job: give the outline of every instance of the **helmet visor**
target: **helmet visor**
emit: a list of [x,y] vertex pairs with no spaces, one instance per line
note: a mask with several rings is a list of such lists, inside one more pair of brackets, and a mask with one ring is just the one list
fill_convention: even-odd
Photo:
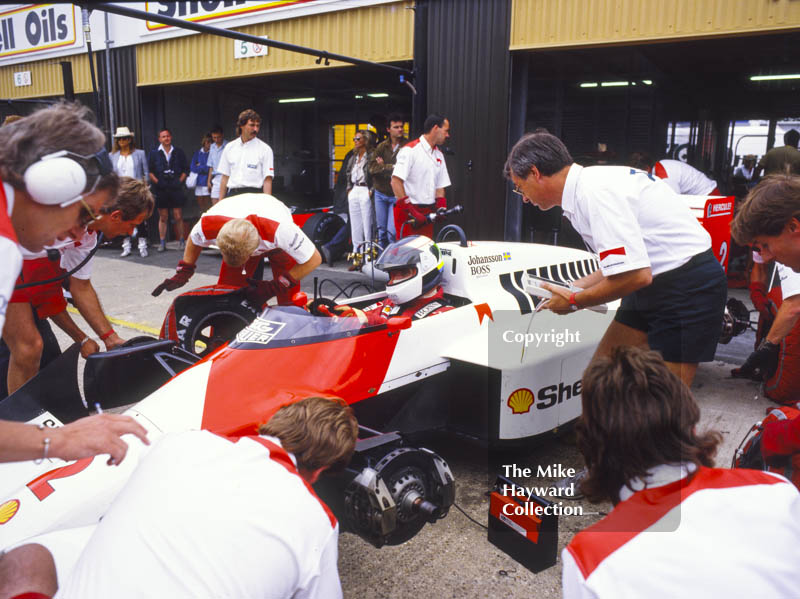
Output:
[[407,243],[405,244],[394,244],[388,247],[380,256],[375,264],[376,267],[385,271],[391,269],[407,266],[417,266],[420,262],[420,249]]

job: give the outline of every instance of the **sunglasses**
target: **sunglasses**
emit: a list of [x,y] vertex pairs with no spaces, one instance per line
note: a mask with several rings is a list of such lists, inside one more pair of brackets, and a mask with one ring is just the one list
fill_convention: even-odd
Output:
[[364,138],[360,137],[354,137],[353,140],[355,142],[361,141]]
[[91,222],[96,222],[102,219],[103,215],[95,215],[91,208],[86,202],[82,196],[78,199],[81,202],[82,206],[80,213],[78,222],[80,227],[84,227],[88,226]]

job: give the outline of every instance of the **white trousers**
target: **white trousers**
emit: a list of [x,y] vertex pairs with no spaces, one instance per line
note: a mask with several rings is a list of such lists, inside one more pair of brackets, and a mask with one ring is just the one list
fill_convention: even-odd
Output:
[[351,221],[351,234],[353,245],[353,250],[358,252],[358,247],[362,242],[372,239],[372,229],[374,220],[372,202],[370,197],[368,188],[364,186],[354,186],[348,194],[348,202]]

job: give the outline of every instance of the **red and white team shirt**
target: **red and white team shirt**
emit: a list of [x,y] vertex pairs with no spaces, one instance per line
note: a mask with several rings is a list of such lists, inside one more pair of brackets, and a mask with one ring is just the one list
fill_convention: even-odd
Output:
[[654,276],[674,269],[684,264],[695,255],[711,248],[711,236],[699,223],[686,204],[677,200],[673,191],[662,181],[643,171],[621,166],[605,166],[583,167],[573,163],[568,173],[562,197],[562,211],[591,250],[598,254],[602,275],[607,276],[648,267]]
[[367,306],[363,310],[367,318],[367,323],[371,325],[380,324],[395,316],[409,316],[413,321],[443,313],[455,308],[444,299],[444,291],[442,287],[438,287],[435,292],[418,298],[406,304],[398,305],[388,298]]
[[337,568],[339,523],[297,471],[294,457],[282,449],[278,440],[270,437],[225,438],[206,431],[192,431],[167,435],[157,441],[142,460],[97,527],[68,579],[63,584],[57,597],[83,599],[90,597],[142,598],[146,597],[243,599],[290,598],[338,599],[342,594]]
[[435,145],[433,149],[423,135],[421,137],[408,143],[398,152],[395,166],[392,174],[402,180],[405,192],[412,204],[430,205],[435,203],[435,193],[436,189],[447,187],[451,184],[443,154]]
[[274,177],[274,169],[273,152],[269,145],[256,137],[244,144],[240,137],[226,144],[214,172],[229,176],[227,184],[228,189],[240,187],[254,187],[261,188],[266,177]]
[[603,520],[576,535],[562,553],[563,567],[563,598],[655,598],[696,597],[729,599],[733,597],[798,597],[797,566],[800,562],[800,492],[782,476],[762,471],[701,468],[688,480],[687,475],[694,466],[662,465],[652,470],[646,484],[639,480],[632,481],[633,492],[624,486],[618,505]]
[[[81,238],[77,240],[69,239],[58,241],[54,244],[46,247],[43,251],[37,252],[30,252],[22,248],[22,253],[25,261],[44,258],[47,258],[47,249],[55,249],[59,251],[61,255],[60,262],[60,267],[66,271],[70,271],[83,261],[90,253],[97,243],[97,234],[96,232],[85,229]],[[93,260],[89,260],[87,263],[72,275],[76,278],[86,280],[90,279],[93,269]]]
[[691,195],[707,195],[717,188],[717,183],[709,178],[699,170],[681,161],[665,159],[657,162],[652,168],[650,172],[663,180],[678,194]]
[[782,299],[785,300],[790,297],[800,294],[800,273],[795,272],[794,270],[776,261],[776,266],[781,285]]
[[294,222],[290,210],[281,202],[271,195],[254,193],[240,195],[223,199],[203,214],[190,233],[190,238],[194,244],[200,247],[208,247],[214,244],[221,227],[230,220],[240,218],[250,221],[258,230],[261,240],[252,256],[257,256],[275,249],[283,250],[299,264],[307,262],[314,255],[315,247],[313,243]]
[[14,190],[10,185],[3,183],[0,187],[0,266],[0,314],[0,338],[2,334],[2,330],[5,320],[8,304],[13,292],[16,281],[21,271],[23,259],[16,235],[11,220],[11,215],[13,210]]

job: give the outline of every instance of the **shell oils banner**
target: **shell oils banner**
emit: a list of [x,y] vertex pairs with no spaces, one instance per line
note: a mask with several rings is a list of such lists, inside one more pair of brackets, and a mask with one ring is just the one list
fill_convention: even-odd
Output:
[[[226,1],[190,1],[168,2],[146,2],[146,11],[153,14],[182,19],[189,21],[200,22],[229,17],[244,15],[259,12],[287,8],[299,5],[313,3],[326,3],[328,0],[275,0],[264,2],[254,2],[242,0],[228,0]],[[147,26],[148,31],[156,31],[166,29],[170,26],[148,21]]]
[[0,11],[0,58],[16,56],[71,46],[80,47],[84,41],[77,34],[74,6],[70,4],[42,4]]

